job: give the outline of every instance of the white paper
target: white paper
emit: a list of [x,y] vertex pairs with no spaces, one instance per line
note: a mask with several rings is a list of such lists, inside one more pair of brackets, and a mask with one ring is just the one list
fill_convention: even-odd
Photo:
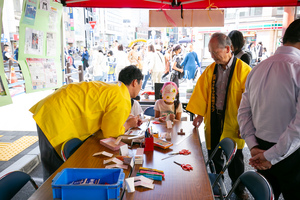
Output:
[[50,7],[49,9],[50,5],[50,0],[40,0],[40,10],[41,10],[49,11]]
[[167,122],[166,120],[166,124],[168,129],[172,128],[172,123],[169,119]]
[[133,168],[134,167],[134,163],[132,158],[130,164],[131,168]]
[[32,84],[33,89],[39,89],[53,87],[57,86],[57,76],[55,64],[54,59],[36,58],[27,58],[26,60],[30,73]]
[[108,157],[112,157],[114,155],[105,151],[101,151],[103,152],[98,152],[93,154],[93,156],[103,155]]
[[141,181],[137,181],[139,182],[135,182],[134,185],[137,186],[142,186],[150,189],[154,189],[154,184],[149,183]]
[[128,167],[128,165],[114,164],[110,165],[108,165],[104,168],[109,168],[107,169],[114,168],[118,168],[127,169]]
[[142,181],[148,183],[153,184],[154,180],[153,180],[141,175],[142,176],[138,176],[134,177],[134,181]]
[[113,158],[106,160],[103,161],[103,164],[107,164],[108,163],[113,162],[117,164],[123,164],[123,161],[120,160],[114,157],[115,158]]
[[129,154],[128,145],[126,144],[120,147],[120,152],[121,156],[129,156]]
[[126,187],[127,191],[130,193],[134,192],[135,190],[134,181],[134,177],[130,177],[132,178],[127,178],[125,179]]
[[25,54],[42,55],[43,53],[43,34],[45,34],[41,31],[36,30],[26,27],[25,38],[25,47],[24,52]]
[[51,7],[49,14],[49,30],[51,30],[56,31],[57,23],[57,9],[53,7]]
[[52,57],[56,56],[56,35],[55,33],[47,32],[47,38],[46,36],[47,42],[47,56]]

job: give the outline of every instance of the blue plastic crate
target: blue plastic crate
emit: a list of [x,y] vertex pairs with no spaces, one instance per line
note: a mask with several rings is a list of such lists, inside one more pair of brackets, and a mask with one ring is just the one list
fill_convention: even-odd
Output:
[[[66,168],[57,174],[52,181],[53,199],[72,200],[89,200],[93,199],[108,200],[120,200],[120,190],[122,187],[125,176],[122,169],[105,169],[83,168]],[[107,183],[109,185],[69,185],[74,181],[80,180],[86,178],[91,178],[100,179],[100,183],[103,184]]]

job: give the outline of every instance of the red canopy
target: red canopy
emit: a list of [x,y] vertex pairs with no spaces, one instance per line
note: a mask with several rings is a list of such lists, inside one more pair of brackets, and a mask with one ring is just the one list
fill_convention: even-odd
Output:
[[[181,8],[179,7],[173,7],[165,2],[171,2],[172,0],[140,0],[61,0],[63,4],[64,4],[68,7],[77,7],[110,8],[137,8],[154,9],[158,9],[162,8],[164,9]],[[219,8],[245,7],[276,7],[291,6],[295,6],[299,5],[298,0],[202,0],[196,2],[186,3],[192,0],[181,0],[183,4],[183,9],[204,9],[211,5],[216,6]],[[159,1],[160,3],[154,1]]]

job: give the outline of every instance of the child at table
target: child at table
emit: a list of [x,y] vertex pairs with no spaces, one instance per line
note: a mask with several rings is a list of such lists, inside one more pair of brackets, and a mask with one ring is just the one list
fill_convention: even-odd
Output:
[[177,86],[174,82],[166,82],[163,86],[161,90],[162,95],[162,99],[157,100],[154,107],[155,113],[155,118],[159,118],[162,122],[163,121],[170,119],[172,122],[175,118],[177,120],[181,120],[182,109],[182,105],[179,100],[179,94]]

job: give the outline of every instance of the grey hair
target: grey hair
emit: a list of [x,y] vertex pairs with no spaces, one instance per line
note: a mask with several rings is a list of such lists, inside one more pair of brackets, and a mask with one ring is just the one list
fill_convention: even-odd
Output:
[[229,37],[226,35],[222,33],[218,32],[214,33],[211,37],[211,41],[213,38],[217,38],[216,39],[218,42],[220,48],[225,48],[227,46],[231,47],[232,43]]

